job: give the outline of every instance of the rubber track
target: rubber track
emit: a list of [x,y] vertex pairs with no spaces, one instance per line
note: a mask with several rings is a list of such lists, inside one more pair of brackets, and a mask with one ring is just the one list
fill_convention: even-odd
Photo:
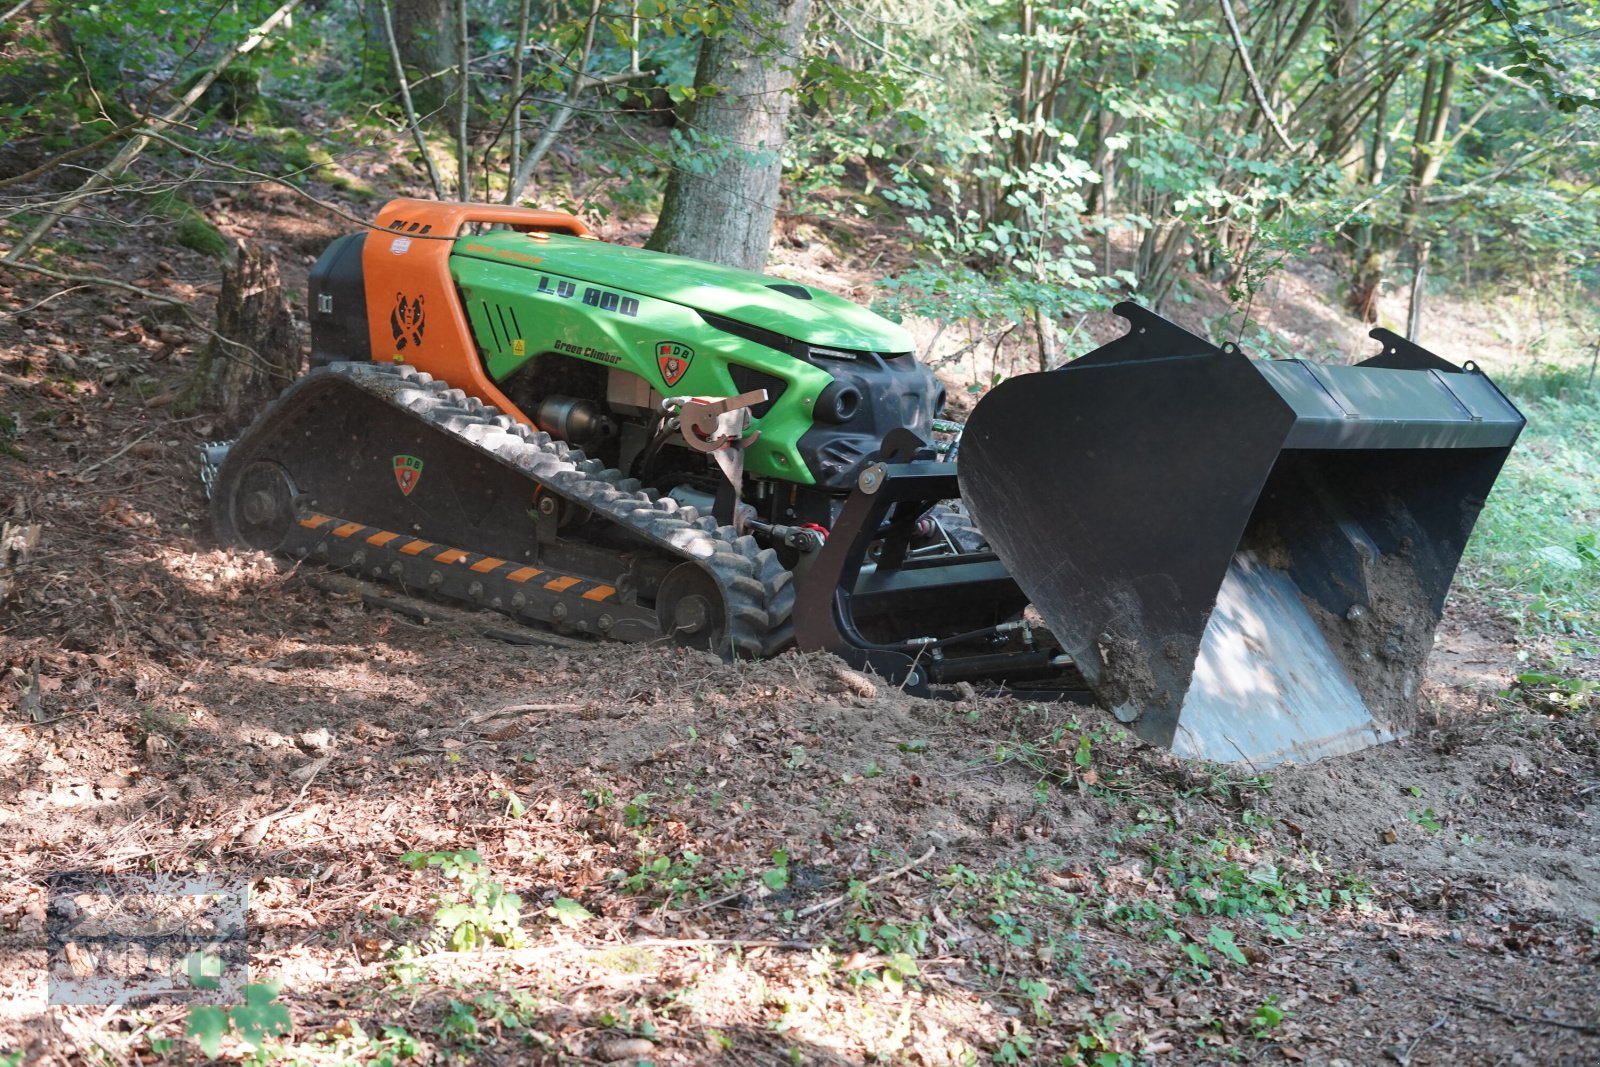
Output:
[[570,446],[501,413],[498,409],[410,366],[369,363],[335,363],[315,372],[342,376],[361,389],[383,397],[418,418],[454,435],[465,445],[518,467],[531,481],[620,525],[666,554],[699,565],[719,587],[727,608],[723,648],[731,647],[738,655],[751,658],[772,656],[792,644],[793,577],[773,551],[696,511],[644,488],[635,480]]

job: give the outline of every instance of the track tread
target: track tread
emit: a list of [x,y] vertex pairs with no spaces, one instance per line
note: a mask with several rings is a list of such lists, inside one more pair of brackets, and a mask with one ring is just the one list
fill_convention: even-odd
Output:
[[696,511],[642,487],[639,482],[587,455],[406,364],[334,363],[310,373],[342,377],[369,392],[390,398],[394,405],[453,434],[465,444],[522,470],[527,476],[634,533],[666,553],[701,566],[722,591],[726,607],[724,643],[739,655],[754,658],[772,656],[792,644],[793,574],[781,565],[774,551]]

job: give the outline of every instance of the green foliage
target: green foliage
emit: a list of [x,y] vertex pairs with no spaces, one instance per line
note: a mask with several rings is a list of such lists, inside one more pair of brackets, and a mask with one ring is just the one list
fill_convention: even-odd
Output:
[[567,927],[576,927],[596,917],[578,902],[565,897],[558,897],[547,910],[547,914],[561,925]]
[[[400,857],[401,863],[414,870],[435,869],[457,887],[434,896],[436,910],[433,919],[434,935],[426,945],[452,951],[467,951],[481,946],[518,947],[526,942],[521,926],[521,898],[487,877],[488,871],[475,849],[444,852],[407,852]],[[408,945],[400,955],[415,955],[415,949]]]
[[[98,134],[132,118],[136,111],[158,111],[161,100],[186,91],[224,52],[242,44],[246,35],[280,5],[272,0],[255,0],[218,6],[198,0],[128,0],[124,2],[39,5],[0,58],[0,101],[24,105],[15,116],[34,132],[60,120],[91,124],[85,133]],[[225,74],[201,102],[201,110],[222,110],[230,121],[254,114],[260,80],[288,73],[315,44],[322,19],[302,17],[283,26]]]
[[1117,1026],[1123,1018],[1115,1012],[1101,1016],[1088,1015],[1080,1023],[1082,1028],[1075,1040],[1075,1047],[1064,1056],[1062,1062],[1069,1067],[1133,1067],[1138,1062],[1132,1054],[1119,1050],[1117,1046]]
[[1443,829],[1443,825],[1434,809],[1430,807],[1420,812],[1413,810],[1408,811],[1407,818],[1430,833],[1436,833]]
[[[614,875],[623,891],[631,894],[662,898],[668,905],[692,895],[703,895],[709,886],[705,880],[695,877],[703,861],[698,854],[685,849],[675,857],[667,854],[657,854],[641,851],[636,869],[630,874]],[[730,872],[728,880],[733,881],[742,876],[742,872]]]
[[1515,684],[1502,696],[1522,702],[1541,711],[1563,713],[1577,713],[1600,708],[1600,681],[1568,677],[1544,672],[1525,672],[1518,675]]
[[[1110,904],[1107,915],[1114,924],[1143,931],[1154,940],[1172,945],[1181,959],[1175,973],[1191,981],[1209,981],[1221,962],[1242,967],[1250,964],[1250,956],[1238,939],[1245,931],[1260,943],[1285,943],[1304,936],[1297,923],[1308,913],[1369,906],[1365,884],[1325,871],[1315,853],[1287,854],[1250,837],[1220,831],[1209,837],[1194,837],[1174,844],[1148,843],[1152,890],[1137,898]],[[1195,931],[1200,918],[1209,919],[1203,937]]]
[[[969,319],[1026,323],[1039,314],[1056,321],[1109,305],[1112,279],[1097,272],[1090,258],[1081,186],[1096,179],[1084,161],[1070,158],[1034,162],[1021,169],[982,160],[997,155],[996,146],[969,142],[952,149],[948,166],[894,167],[895,183],[883,191],[884,198],[908,211],[908,223],[931,259],[886,281],[886,311],[922,315],[948,322]],[[1005,214],[987,214],[972,204],[971,178],[1004,187]],[[1009,126],[1001,121],[992,132],[996,140],[1005,136]],[[1056,130],[1053,136],[1064,144],[1067,136]]]
[[624,825],[630,828],[639,828],[648,824],[650,803],[654,795],[648,792],[639,794],[624,806]]
[[1539,27],[1526,20],[1519,0],[1484,0],[1484,12],[1486,19],[1502,21],[1510,37],[1506,49],[1513,59],[1513,64],[1507,68],[1506,74],[1525,78],[1534,83],[1559,111],[1573,113],[1582,108],[1600,108],[1600,96],[1571,90],[1564,83],[1569,66],[1553,52],[1551,43]]
[[1284,1021],[1287,1016],[1285,1011],[1277,1007],[1279,997],[1274,994],[1267,997],[1262,1004],[1257,1007],[1252,1017],[1252,1035],[1258,1038],[1267,1038],[1271,1031]]
[[215,1059],[220,1055],[224,1038],[231,1034],[254,1051],[262,1049],[269,1038],[285,1036],[291,1032],[292,1024],[287,1008],[276,1000],[280,988],[277,983],[252,983],[245,987],[246,1004],[227,1008],[198,1004],[190,1008],[186,1034],[193,1038],[207,1057]]
[[1592,647],[1597,638],[1595,620],[1600,617],[1600,506],[1593,489],[1600,481],[1600,389],[1586,386],[1581,374],[1551,369],[1530,376],[1510,377],[1500,383],[1525,412],[1530,424],[1511,453],[1477,525],[1467,551],[1464,584],[1487,592],[1526,632],[1551,634],[1576,646]]
[[11,414],[0,413],[0,454],[18,460],[25,460],[26,456],[15,444],[19,434],[19,428],[15,418]]
[[1225,928],[1213,925],[1209,930],[1206,941],[1212,947],[1233,963],[1243,966],[1248,964],[1248,960],[1236,943],[1232,931]]
[[[207,88],[197,102],[197,109],[204,114],[214,115],[227,122],[254,121],[265,119],[268,113],[261,95],[261,71],[246,62],[237,62],[221,72]],[[205,72],[197,70],[178,84],[177,91],[186,94],[198,83]]]
[[767,889],[776,892],[785,889],[789,884],[789,856],[787,851],[783,849],[775,849],[772,853],[772,867],[762,873],[760,880]]

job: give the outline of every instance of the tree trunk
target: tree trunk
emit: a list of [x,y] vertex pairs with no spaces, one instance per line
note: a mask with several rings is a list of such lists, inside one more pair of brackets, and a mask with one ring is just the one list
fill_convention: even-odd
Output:
[[251,242],[237,242],[232,261],[225,266],[218,304],[217,333],[235,345],[214,338],[203,352],[190,383],[190,394],[198,405],[219,412],[219,431],[229,437],[245,427],[266,404],[298,377],[303,365],[302,345],[295,318],[285,295],[276,261]]
[[810,0],[753,0],[735,16],[732,27],[702,41],[695,81],[696,96],[686,115],[689,137],[698,138],[693,159],[685,159],[671,172],[658,225],[646,247],[754,270],[765,268],[778,201],[786,121],[792,98],[791,92]]
[[1415,268],[1408,316],[1407,339],[1415,341],[1421,324],[1424,281],[1432,239],[1421,232],[1426,217],[1426,196],[1437,178],[1448,150],[1444,141],[1457,62],[1453,59],[1431,60],[1427,69],[1414,141],[1411,179],[1402,208],[1402,243],[1410,247]]
[[[1377,231],[1370,218],[1364,224],[1350,227],[1347,232],[1352,244],[1350,286],[1346,302],[1349,309],[1358,315],[1362,323],[1375,324],[1378,319],[1377,305],[1384,281],[1384,258]],[[1386,139],[1388,88],[1381,91],[1374,108],[1372,127],[1364,162],[1366,187],[1370,189],[1380,189],[1386,178],[1388,159]]]
[[[403,61],[410,72],[411,92],[424,116],[443,107],[451,97],[450,74],[456,67],[458,58],[453,5],[453,0],[391,0],[396,43]],[[382,27],[382,13],[377,9],[379,0],[370,0],[370,20],[374,26]]]
[[[1360,57],[1357,53],[1362,23],[1361,0],[1329,0],[1325,9],[1328,37],[1328,47],[1324,62],[1326,77],[1340,93],[1346,92],[1349,73]],[[1356,178],[1364,159],[1357,126],[1359,117],[1354,107],[1332,106],[1324,118],[1324,153],[1335,161],[1348,179]]]

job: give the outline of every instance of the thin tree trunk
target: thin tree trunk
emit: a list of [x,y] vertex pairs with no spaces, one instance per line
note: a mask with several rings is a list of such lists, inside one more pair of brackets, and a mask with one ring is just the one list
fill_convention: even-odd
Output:
[[456,7],[452,0],[379,0],[392,7],[392,22],[398,50],[405,64],[417,74],[411,80],[411,91],[419,111],[430,116],[448,105],[450,98],[448,86],[449,75],[456,70],[458,54],[458,34],[454,26]]
[[445,194],[441,177],[426,141],[410,90],[409,82],[398,46],[389,3],[385,0],[379,6],[386,33],[386,38],[408,126],[421,156],[436,198],[444,201]]
[[520,197],[534,169],[548,151],[576,108],[576,103],[583,90],[593,83],[587,76],[587,69],[592,54],[594,37],[602,0],[592,0],[581,53],[564,98],[539,139],[515,171],[506,193],[505,203],[514,204]]
[[1284,146],[1292,154],[1298,154],[1299,150],[1284,129],[1256,74],[1232,8],[1230,0],[1219,0],[1237,55],[1257,103],[1272,129]]
[[458,199],[463,202],[469,201],[471,195],[469,137],[468,128],[470,109],[469,76],[470,54],[470,37],[467,17],[466,0],[457,0],[456,7],[458,58],[458,116],[457,139],[458,161]]
[[[671,173],[659,222],[646,247],[756,270],[765,268],[779,197],[782,155],[793,84],[792,68],[796,65],[811,0],[753,0],[735,16],[732,28],[702,41],[695,81],[696,95],[687,117],[687,127],[702,140],[697,167],[679,166]],[[758,54],[751,45],[768,41],[777,54]]]
[[20,14],[32,4],[33,0],[19,0],[21,1],[2,14],[0,14],[0,27],[4,25]]
[[1404,244],[1411,246],[1415,272],[1411,287],[1407,337],[1415,341],[1422,316],[1425,274],[1431,247],[1431,239],[1417,235],[1425,217],[1427,191],[1437,178],[1448,150],[1444,141],[1456,68],[1455,59],[1430,61],[1426,74],[1416,130],[1411,179],[1403,209],[1402,221]]
[[1415,253],[1416,259],[1414,273],[1410,289],[1408,319],[1406,335],[1408,340],[1419,343],[1419,334],[1425,295],[1424,289],[1426,273],[1431,251],[1432,240],[1423,240],[1417,243]]
[[523,73],[524,54],[527,47],[531,0],[520,0],[515,44],[514,48],[510,98],[511,102],[511,116],[509,174],[514,176],[519,172],[521,159],[523,126],[522,115]]

